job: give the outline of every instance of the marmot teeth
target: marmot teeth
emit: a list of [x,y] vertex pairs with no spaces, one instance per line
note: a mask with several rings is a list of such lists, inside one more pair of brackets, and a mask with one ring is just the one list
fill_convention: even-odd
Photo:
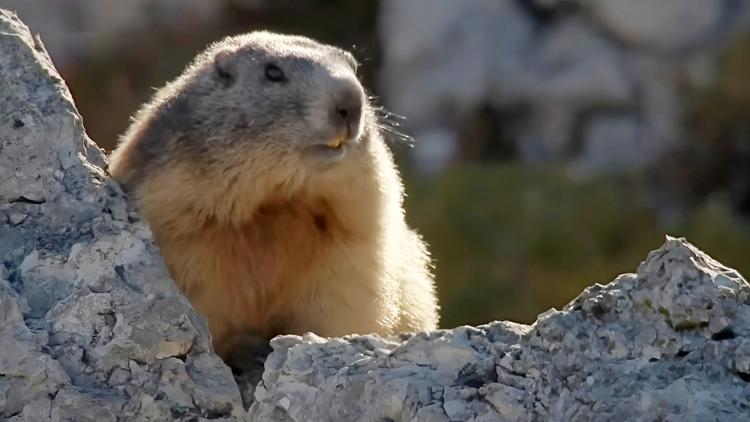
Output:
[[327,146],[334,149],[339,149],[347,140],[347,135],[348,135],[346,130],[343,130],[333,138],[326,143]]

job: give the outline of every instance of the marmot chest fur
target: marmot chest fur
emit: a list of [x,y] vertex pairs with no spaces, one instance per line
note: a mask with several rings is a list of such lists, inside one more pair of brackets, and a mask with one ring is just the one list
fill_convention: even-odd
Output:
[[279,334],[314,332],[323,336],[375,333],[385,335],[436,328],[438,311],[426,246],[405,222],[402,204],[403,188],[390,153],[379,132],[378,121],[355,74],[357,64],[350,53],[303,37],[256,32],[219,41],[200,54],[183,74],[163,88],[139,112],[110,159],[110,174],[123,185],[149,224],[172,276],[199,312],[207,319],[217,352],[224,357],[247,334],[269,337]]

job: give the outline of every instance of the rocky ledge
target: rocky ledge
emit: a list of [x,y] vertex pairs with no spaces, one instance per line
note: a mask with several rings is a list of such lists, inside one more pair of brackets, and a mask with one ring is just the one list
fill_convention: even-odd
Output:
[[87,137],[68,90],[41,45],[15,15],[0,10],[0,318],[0,421],[216,420],[357,421],[607,421],[611,420],[750,421],[750,286],[736,271],[726,268],[684,240],[669,238],[661,248],[649,254],[635,274],[623,274],[607,285],[592,285],[562,310],[545,312],[532,326],[504,322],[423,333],[390,340],[368,335],[326,340],[313,335],[276,337],[258,388],[236,379],[211,349],[207,327],[170,280],[146,226],[128,204],[118,186],[106,178],[104,155]]

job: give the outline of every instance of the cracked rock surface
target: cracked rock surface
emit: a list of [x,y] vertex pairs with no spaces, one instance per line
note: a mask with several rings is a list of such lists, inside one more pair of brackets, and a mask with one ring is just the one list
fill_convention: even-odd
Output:
[[682,239],[669,238],[661,248],[650,253],[635,274],[623,274],[607,285],[592,285],[563,309],[545,312],[530,326],[506,322],[407,335],[394,340],[365,335],[326,340],[313,335],[276,337],[257,388],[240,376],[239,383],[211,349],[206,325],[172,283],[144,224],[104,172],[105,157],[86,136],[69,93],[42,47],[14,15],[0,10],[0,421],[161,421],[165,420],[342,421],[750,421],[750,286],[739,274],[717,262]]
[[71,420],[78,421],[201,419],[230,419],[243,413],[240,394],[229,370],[210,349],[207,327],[173,284],[156,250],[147,227],[127,204],[119,188],[104,173],[105,160],[101,151],[86,136],[67,87],[53,67],[43,47],[14,15],[0,10],[0,420],[17,421]]
[[311,335],[276,337],[251,413],[256,420],[471,421],[750,421],[750,286],[737,272],[723,266],[682,239],[669,238],[659,250],[651,252],[635,274],[623,274],[607,285],[593,285],[560,311],[551,310],[539,316],[532,326],[503,322],[418,334],[402,342],[390,342],[372,336],[326,340]]

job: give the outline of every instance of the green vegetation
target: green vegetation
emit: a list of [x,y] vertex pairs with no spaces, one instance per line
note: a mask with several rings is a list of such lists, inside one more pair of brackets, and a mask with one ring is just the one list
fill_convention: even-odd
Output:
[[669,222],[652,209],[643,181],[632,179],[598,178],[594,180],[577,180],[560,169],[538,168],[512,164],[497,164],[456,168],[433,180],[407,179],[407,211],[411,225],[419,229],[430,245],[436,264],[436,272],[444,326],[486,322],[493,319],[507,319],[531,323],[537,314],[551,307],[560,307],[576,296],[585,287],[595,282],[607,283],[620,273],[634,271],[647,252],[660,246],[666,234],[685,237],[726,264],[746,272],[750,270],[746,246],[750,240],[750,230],[734,219],[722,205],[707,204],[685,218],[673,218]]

